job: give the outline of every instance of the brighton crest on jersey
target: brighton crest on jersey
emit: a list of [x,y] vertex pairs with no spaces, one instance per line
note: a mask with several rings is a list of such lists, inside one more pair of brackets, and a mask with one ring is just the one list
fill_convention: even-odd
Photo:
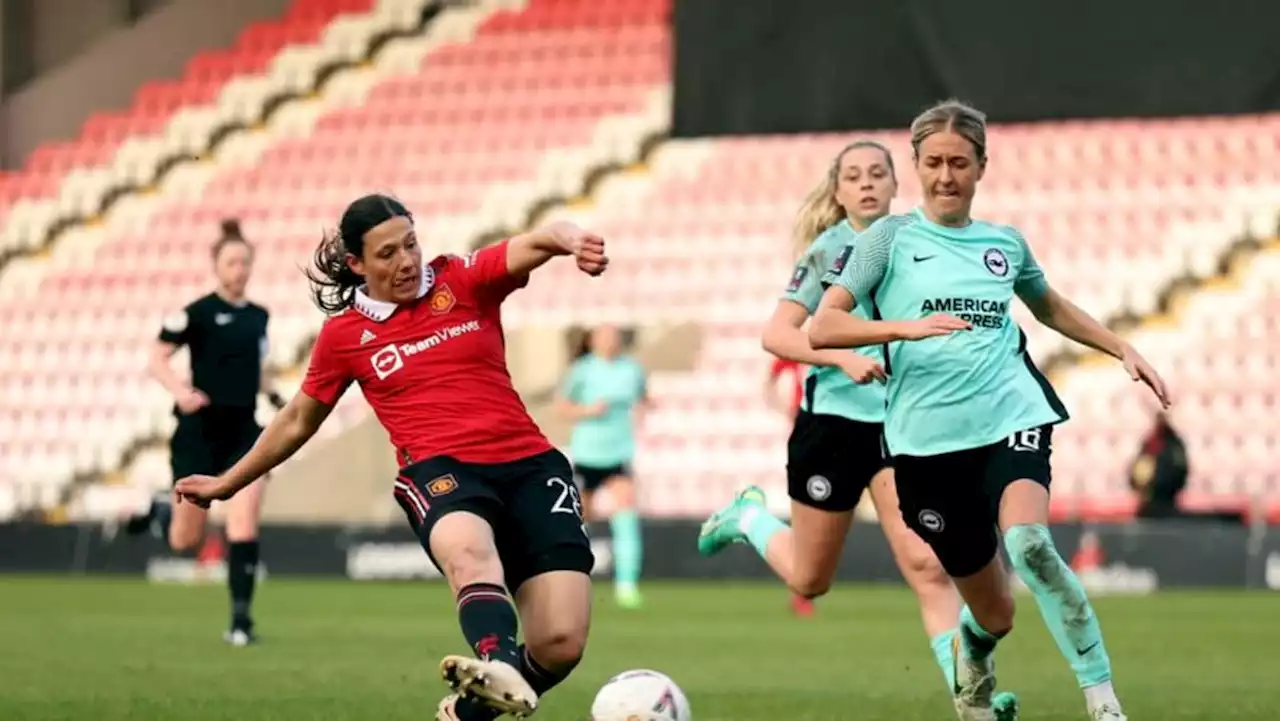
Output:
[[[858,234],[845,219],[820,234],[798,260],[788,286],[781,299],[801,304],[811,314],[816,311],[825,288],[833,283],[835,278],[845,271],[852,257]],[[879,383],[857,384],[841,369],[832,367],[812,367],[807,371],[801,408],[814,414],[834,415],[864,422],[881,423],[885,415],[885,387]],[[854,351],[882,363],[883,351],[878,347],[866,347]],[[865,315],[861,308],[855,308],[853,313]]]
[[1036,299],[1048,289],[1042,272],[1023,237],[1015,229],[975,220],[961,229],[931,223],[918,208],[909,214],[884,217],[859,238],[852,261],[838,280],[872,315],[884,320],[915,320],[937,313],[951,314],[972,323],[973,329],[917,341],[894,342],[888,346],[886,369],[889,375],[885,440],[891,455],[929,456],[990,445],[1024,429],[1066,421],[1068,413],[1050,385],[1034,365],[1026,349],[1026,338],[1009,314],[1014,295]]

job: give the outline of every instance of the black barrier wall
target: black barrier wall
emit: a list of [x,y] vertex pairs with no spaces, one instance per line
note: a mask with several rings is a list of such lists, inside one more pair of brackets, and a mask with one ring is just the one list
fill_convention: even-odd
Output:
[[[1280,529],[1250,531],[1239,526],[1166,522],[1115,526],[1056,525],[1052,531],[1061,553],[1073,562],[1088,587],[1115,592],[1144,593],[1163,588],[1251,588],[1280,590]],[[158,540],[105,535],[99,527],[0,524],[0,573],[121,574],[167,581],[210,579],[220,576],[221,557],[217,548],[203,548],[199,559],[174,557]],[[336,527],[271,526],[262,528],[263,564],[271,576],[326,576],[359,580],[419,580],[440,578],[407,528],[359,529]],[[645,526],[645,578],[675,580],[762,579],[771,577],[764,563],[747,547],[732,547],[713,559],[702,558],[696,551],[697,523],[685,521],[652,521]],[[846,545],[837,578],[844,582],[901,582],[900,576],[878,525],[857,522]],[[596,575],[607,576],[613,571],[605,528],[593,528],[593,546],[597,556]]]
[[923,107],[952,95],[973,103],[1001,122],[1045,119],[1246,113],[1280,109],[1280,1],[1238,0],[1224,5],[1186,0],[1081,0],[1055,3],[1000,0],[964,3],[911,0],[868,2],[864,0],[701,0],[675,3],[675,136],[818,131],[904,127]]

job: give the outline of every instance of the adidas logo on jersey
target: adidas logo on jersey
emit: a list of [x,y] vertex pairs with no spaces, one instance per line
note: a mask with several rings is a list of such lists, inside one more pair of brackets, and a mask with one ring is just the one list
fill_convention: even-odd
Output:
[[359,339],[360,345],[364,345],[374,340],[375,340],[376,336],[369,329],[364,329]]

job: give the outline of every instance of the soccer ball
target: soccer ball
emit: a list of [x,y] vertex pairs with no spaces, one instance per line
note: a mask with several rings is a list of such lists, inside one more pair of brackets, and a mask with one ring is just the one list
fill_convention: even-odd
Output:
[[659,672],[650,670],[630,670],[614,676],[603,686],[594,699],[591,709],[591,721],[693,721],[690,706],[683,692],[671,678]]

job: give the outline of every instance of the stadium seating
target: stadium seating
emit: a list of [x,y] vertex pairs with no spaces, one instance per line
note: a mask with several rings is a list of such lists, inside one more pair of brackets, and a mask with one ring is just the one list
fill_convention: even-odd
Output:
[[[669,114],[663,3],[612,3],[610,13],[563,13],[564,2],[533,2],[527,9],[503,10],[512,3],[490,2],[446,10],[421,35],[388,42],[370,64],[333,77],[317,99],[304,99],[275,113],[263,128],[226,139],[211,162],[175,169],[155,193],[126,199],[104,221],[70,231],[55,245],[51,259],[19,264],[0,285],[0,316],[13,331],[1,351],[18,372],[5,378],[0,410],[0,477],[23,487],[21,505],[49,505],[76,472],[114,467],[134,441],[162,432],[172,424],[167,401],[139,371],[158,319],[208,287],[208,249],[219,218],[236,215],[260,246],[255,292],[273,309],[273,348],[281,362],[288,364],[321,320],[309,304],[298,266],[307,261],[321,229],[333,223],[347,201],[374,188],[395,191],[422,215],[428,242],[442,250],[461,250],[480,232],[523,222],[524,209],[544,196],[575,195],[592,166],[633,160],[644,137],[662,130]],[[70,308],[47,299],[94,297],[93,306]],[[136,466],[157,473],[164,463],[141,457]],[[228,112],[225,91],[213,112]]]
[[[350,198],[377,188],[394,192],[416,210],[432,248],[457,250],[484,232],[521,226],[530,207],[543,199],[576,196],[594,167],[633,162],[644,140],[666,128],[669,111],[667,0],[496,0],[444,11],[423,33],[390,41],[364,66],[335,74],[315,97],[286,104],[260,126],[229,136],[205,162],[181,166],[163,178],[154,192],[127,197],[97,222],[66,232],[47,259],[20,263],[0,278],[0,355],[9,367],[0,379],[0,513],[59,501],[75,473],[115,468],[134,442],[169,429],[168,400],[139,370],[160,317],[207,287],[207,250],[220,217],[238,215],[260,249],[253,293],[273,310],[273,359],[287,366],[320,324],[296,268]],[[554,211],[602,230],[615,258],[606,281],[582,279],[567,265],[551,265],[508,304],[510,326],[698,320],[706,340],[694,372],[657,374],[637,467],[646,512],[679,516],[702,515],[749,481],[781,493],[787,424],[760,401],[766,365],[758,333],[789,271],[788,224],[800,199],[848,137],[827,135],[665,142],[642,168],[613,173],[594,190],[590,203]],[[1154,310],[1166,284],[1188,273],[1211,276],[1236,235],[1274,231],[1280,178],[1280,115],[1135,123],[1119,121],[993,127],[990,171],[980,190],[979,215],[1021,228],[1055,285],[1097,316]],[[1226,286],[1199,293],[1167,328],[1144,332],[1137,340],[1187,395],[1176,422],[1187,439],[1194,468],[1189,501],[1204,509],[1280,499],[1277,327],[1265,314],[1280,307],[1276,254],[1266,251]],[[225,118],[258,118],[269,97],[313,77],[325,58],[348,57],[386,27],[407,28],[422,1],[301,0],[278,30],[249,30],[226,59],[193,61],[189,94],[166,95],[137,117],[173,117],[94,129],[104,147],[128,135],[152,133],[156,140],[121,144],[108,174],[76,185],[68,167],[108,163],[109,150],[48,162],[21,182],[44,187],[54,209],[91,207],[110,179],[149,179],[165,153],[181,147],[201,152]],[[1132,512],[1124,470],[1148,424],[1151,409],[1118,368],[1087,365],[1065,375],[1060,388],[1076,419],[1057,435],[1055,509],[1059,514],[1122,515]],[[128,475],[137,488],[162,487],[169,475],[163,450],[132,457]],[[892,147],[903,183],[897,209],[908,209],[917,199],[903,132],[869,134]],[[78,497],[72,513],[101,514],[129,491],[96,486]],[[1018,310],[1034,355],[1042,360],[1068,346]],[[368,412],[353,390],[325,431],[334,434]],[[4,224],[7,241],[28,247],[36,224],[16,210]],[[91,307],[71,308],[64,300],[92,296]],[[179,97],[207,108],[175,112]]]
[[[609,236],[618,259],[608,285],[575,284],[551,271],[513,305],[545,314],[557,307],[581,321],[621,321],[633,314],[702,319],[709,331],[702,364],[691,377],[654,377],[651,390],[659,409],[648,417],[645,443],[636,463],[647,508],[658,513],[704,512],[723,502],[732,488],[758,481],[782,495],[785,421],[773,416],[760,401],[765,366],[758,332],[789,272],[788,222],[802,197],[847,137],[814,136],[675,142],[659,150],[646,177],[622,177],[599,188],[593,209],[569,213]],[[1102,318],[1128,307],[1151,311],[1164,284],[1189,270],[1210,275],[1230,240],[1248,225],[1262,232],[1274,227],[1280,116],[1152,123],[1140,129],[1119,123],[994,128],[991,135],[992,166],[982,186],[977,213],[994,220],[1016,224],[1028,237],[1056,287]],[[1055,500],[1058,513],[1132,513],[1125,473],[1151,418],[1121,370],[1108,367],[1106,377],[1127,385],[1072,382],[1067,398],[1076,418],[1057,439]],[[1239,414],[1228,432],[1219,414],[1188,411],[1182,417],[1195,469],[1188,498],[1198,507],[1241,507],[1247,494],[1280,495],[1272,460],[1280,426],[1275,405],[1256,405],[1248,423]],[[1037,325],[1020,306],[1016,318],[1027,329],[1033,354],[1042,360],[1067,344]],[[1163,343],[1147,350],[1156,364],[1170,369],[1175,383],[1199,377],[1184,352],[1170,354]],[[892,148],[900,166],[911,156],[903,133],[872,134]],[[1200,347],[1203,327],[1188,323],[1172,332],[1178,343]],[[919,195],[907,168],[902,168],[901,208],[910,207]],[[1248,448],[1227,466],[1221,459],[1223,444]],[[1229,306],[1243,324],[1257,308],[1246,302]],[[1253,326],[1257,340],[1277,341],[1273,325],[1264,333]],[[1117,161],[1136,170],[1115,173]]]
[[277,20],[255,23],[245,28],[233,48],[195,54],[180,80],[145,83],[136,93],[132,107],[122,112],[101,112],[88,120],[75,140],[46,144],[31,154],[22,170],[0,176],[0,249],[36,249],[59,218],[96,215],[111,187],[151,183],[166,158],[204,152],[220,126],[258,122],[267,99],[283,94],[311,91],[319,69],[340,60],[360,60],[370,39],[381,33],[414,28],[428,0],[296,0],[287,14]]

